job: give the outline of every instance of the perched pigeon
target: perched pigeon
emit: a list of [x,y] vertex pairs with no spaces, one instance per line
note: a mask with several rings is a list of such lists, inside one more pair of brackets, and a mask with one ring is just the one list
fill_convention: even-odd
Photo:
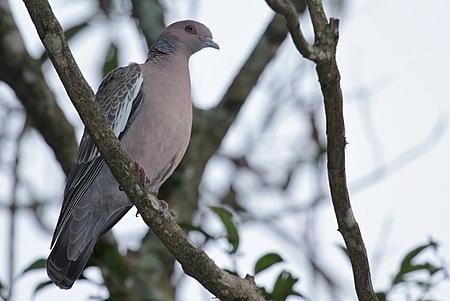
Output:
[[[212,40],[212,34],[206,26],[196,21],[188,20],[174,23],[167,27],[151,47],[145,64],[133,64],[115,69],[107,75],[101,84],[96,95],[96,99],[116,135],[131,158],[138,163],[138,168],[145,173],[147,187],[156,194],[163,183],[173,172],[181,160],[189,143],[192,121],[192,110],[188,62],[191,55],[206,47],[219,48]],[[130,202],[102,158],[88,132],[85,129],[80,145],[76,164],[68,177],[64,193],[64,200],[51,245],[53,249],[47,261],[47,272],[52,281],[61,288],[69,289],[80,275],[88,260],[98,239],[115,225],[132,206]]]

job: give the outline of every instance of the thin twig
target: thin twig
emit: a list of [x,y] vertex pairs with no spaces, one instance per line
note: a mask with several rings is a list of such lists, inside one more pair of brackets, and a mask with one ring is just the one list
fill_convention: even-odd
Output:
[[301,29],[298,15],[295,7],[290,0],[266,0],[267,4],[276,12],[284,16],[286,20],[289,31],[293,39],[295,45],[299,51],[304,57],[309,58],[316,56],[315,52],[317,51],[314,46],[310,45],[306,40],[303,34]]
[[[308,0],[307,4],[315,30],[315,47],[321,55],[317,56],[308,56],[304,54],[304,49],[298,49],[302,55],[316,63],[316,68],[324,100],[325,107],[327,142],[327,166],[329,183],[333,205],[338,224],[338,228],[344,239],[349,255],[352,266],[356,291],[360,301],[373,301],[378,300],[373,289],[368,259],[364,242],[359,227],[353,214],[348,191],[345,168],[345,129],[343,113],[343,98],[340,83],[340,75],[336,60],[336,50],[339,34],[338,28],[339,20],[331,18],[328,23],[321,0]],[[296,44],[304,44],[304,38],[298,34],[302,32],[298,28],[292,28],[293,24],[299,28],[299,23],[293,23],[292,16],[296,14],[291,5],[285,5],[290,0],[266,0],[272,8],[274,2],[279,12],[285,16],[291,36]]]
[[307,4],[314,30],[315,37],[316,39],[320,36],[328,22],[327,23],[327,18],[324,12],[323,6],[321,0],[306,0]]
[[139,180],[139,174],[135,169],[133,163],[123,150],[117,138],[109,127],[96,102],[93,92],[88,85],[80,71],[73,57],[65,39],[61,26],[54,15],[47,0],[24,0],[25,4],[51,60],[61,79],[70,98],[111,171],[131,201],[137,208],[143,219],[153,232],[180,263],[185,272],[196,279],[207,289],[221,300],[264,300],[250,276],[243,279],[221,270],[205,252],[197,247],[171,216],[166,218],[160,216],[158,201]]
[[21,143],[27,128],[27,120],[25,119],[22,129],[19,134],[16,140],[16,146],[15,157],[12,169],[13,177],[13,182],[11,190],[11,201],[9,207],[10,216],[9,239],[9,257],[8,270],[9,282],[8,293],[5,300],[11,300],[12,298],[14,285],[15,263],[15,249],[16,227],[16,221],[17,203],[19,180],[19,172],[20,150]]

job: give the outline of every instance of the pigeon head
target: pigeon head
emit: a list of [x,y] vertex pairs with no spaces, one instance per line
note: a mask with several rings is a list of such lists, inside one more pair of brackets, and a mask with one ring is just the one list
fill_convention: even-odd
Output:
[[186,52],[187,55],[189,56],[204,48],[209,47],[219,49],[219,46],[212,39],[212,34],[210,30],[204,25],[196,21],[190,20],[186,20],[173,23],[167,27],[165,31],[161,34],[161,38],[170,40],[175,43],[176,48]]

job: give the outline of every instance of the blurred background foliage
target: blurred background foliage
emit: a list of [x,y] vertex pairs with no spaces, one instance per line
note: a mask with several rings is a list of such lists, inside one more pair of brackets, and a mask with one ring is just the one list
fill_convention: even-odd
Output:
[[[182,164],[171,179],[163,187],[160,194],[177,213],[178,221],[203,248],[212,246],[222,252],[218,262],[223,268],[242,277],[252,273],[268,300],[314,300],[316,288],[326,292],[326,300],[350,300],[352,279],[339,279],[320,256],[316,229],[320,224],[320,210],[330,204],[325,171],[325,153],[322,104],[318,89],[312,90],[315,78],[311,66],[304,60],[290,57],[282,48],[291,47],[284,22],[280,16],[273,16],[255,42],[249,41],[251,50],[217,104],[207,109],[195,107],[192,142]],[[7,237],[7,273],[0,275],[0,297],[5,300],[13,300],[15,281],[31,273],[39,273],[41,280],[34,288],[33,296],[52,285],[44,275],[45,258],[39,258],[20,271],[16,268],[15,246],[18,239],[16,229],[21,212],[28,212],[27,218],[50,238],[54,217],[60,207],[61,197],[55,192],[48,194],[36,193],[36,186],[51,184],[51,173],[46,181],[33,183],[21,176],[23,145],[42,139],[48,144],[66,175],[76,152],[76,132],[81,131],[70,124],[60,107],[63,100],[56,100],[62,95],[48,79],[49,62],[45,53],[30,55],[6,0],[0,0],[1,78],[12,90],[11,97],[0,96],[0,157],[1,179],[10,192],[1,194],[1,210],[9,221],[8,230],[1,230]],[[109,233],[96,247],[87,269],[100,268],[101,278],[84,274],[79,282],[105,288],[107,292],[91,298],[118,300],[192,300],[177,293],[178,284],[185,278],[171,256],[149,231],[134,248],[120,248],[120,239]],[[190,10],[196,11],[197,1],[131,0],[97,0],[90,16],[77,18],[78,22],[66,27],[66,36],[71,42],[83,34],[97,34],[90,29],[100,25],[113,27],[120,18],[131,18],[146,45],[151,44],[165,26],[166,16],[182,5],[188,5]],[[420,244],[425,238],[417,237],[417,245],[404,255],[395,274],[385,276],[391,279],[390,285],[378,291],[379,300],[391,300],[393,294],[402,295],[408,300],[434,300],[433,287],[448,279],[446,263],[439,253],[439,244],[433,240]],[[259,226],[259,233],[277,236],[274,250],[289,249],[290,257],[297,256],[304,259],[294,264],[276,250],[251,259],[254,263],[251,270],[240,267],[238,262],[248,248],[258,248],[257,237],[243,249],[244,239],[240,234],[242,228]],[[128,49],[112,37],[103,53],[93,45],[84,46],[99,53],[98,77],[102,77],[121,64],[120,58]],[[329,0],[324,3],[334,15],[345,19],[348,0]],[[376,170],[353,190],[363,190],[381,176]],[[265,94],[269,101],[258,103],[250,99],[251,94]],[[304,13],[306,4],[301,0],[294,0],[299,12]],[[300,286],[304,278],[315,283],[312,287]],[[346,249],[339,244],[336,248],[346,254]],[[411,156],[407,161],[413,160],[418,156]],[[46,162],[38,165],[45,169]],[[261,275],[267,275],[261,283]]]

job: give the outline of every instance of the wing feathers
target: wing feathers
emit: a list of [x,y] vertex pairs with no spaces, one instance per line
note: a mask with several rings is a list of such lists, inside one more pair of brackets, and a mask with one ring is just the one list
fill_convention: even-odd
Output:
[[[133,121],[138,113],[144,98],[142,90],[143,76],[142,72],[137,64],[130,64],[129,66],[118,68],[109,73],[102,82],[96,95],[96,99],[103,113],[110,124],[112,129],[118,138],[121,138]],[[62,208],[52,240],[51,246],[52,248],[61,231],[71,216],[74,209],[82,198],[105,164],[105,163],[86,129],[81,140],[76,164],[67,179]]]

